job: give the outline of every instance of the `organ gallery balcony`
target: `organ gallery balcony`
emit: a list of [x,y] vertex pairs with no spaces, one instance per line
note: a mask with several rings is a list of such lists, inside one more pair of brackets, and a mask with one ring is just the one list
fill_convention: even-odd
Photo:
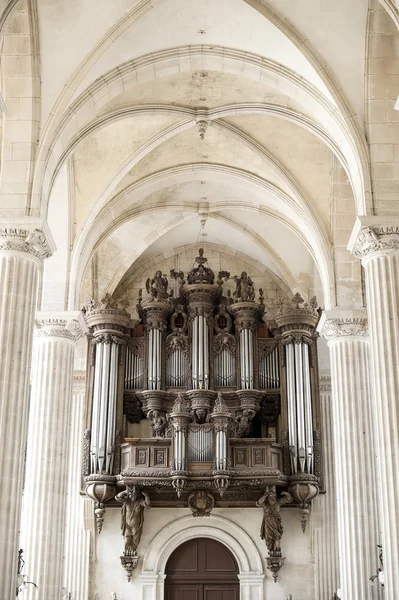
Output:
[[174,505],[185,505],[189,494],[198,487],[218,490],[219,494],[218,505],[229,505],[251,503],[259,494],[258,489],[263,489],[267,485],[287,485],[287,478],[282,471],[282,446],[276,442],[276,438],[237,438],[226,436],[226,445],[212,424],[195,425],[189,424],[184,439],[184,448],[178,446],[178,435],[171,438],[126,438],[122,445],[121,472],[120,482],[127,486],[137,485],[146,489],[156,506],[168,506],[172,500]]

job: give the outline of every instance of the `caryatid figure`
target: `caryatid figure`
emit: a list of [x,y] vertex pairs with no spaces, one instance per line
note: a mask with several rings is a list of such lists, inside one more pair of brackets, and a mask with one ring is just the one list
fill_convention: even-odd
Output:
[[116,500],[123,504],[122,509],[121,530],[125,540],[124,556],[135,556],[137,553],[137,548],[140,542],[144,521],[144,508],[150,508],[150,500],[148,494],[140,489],[137,485],[132,486],[127,486],[125,491],[121,492],[116,496]]

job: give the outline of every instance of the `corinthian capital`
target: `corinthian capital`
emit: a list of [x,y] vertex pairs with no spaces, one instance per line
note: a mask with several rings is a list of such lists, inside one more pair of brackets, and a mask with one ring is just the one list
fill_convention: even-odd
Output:
[[41,259],[47,258],[52,255],[53,247],[53,243],[49,232],[41,229],[32,229],[30,230],[21,228],[5,227],[0,229],[0,250],[7,251],[23,252]]
[[393,218],[381,217],[360,217],[357,222],[353,231],[349,245],[349,248],[355,256],[361,259],[363,263],[372,257],[399,251],[399,222],[393,222]]
[[35,336],[39,338],[61,338],[76,342],[83,334],[81,327],[78,321],[79,312],[67,312],[63,313],[39,313],[35,320],[36,329]]
[[338,339],[359,337],[364,339],[368,337],[368,321],[366,311],[344,311],[334,310],[332,311],[324,311],[318,329],[321,336],[325,338],[328,342]]

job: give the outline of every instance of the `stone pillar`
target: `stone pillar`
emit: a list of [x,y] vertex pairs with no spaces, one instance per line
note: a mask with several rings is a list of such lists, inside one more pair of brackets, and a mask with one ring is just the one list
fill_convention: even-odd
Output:
[[340,582],[344,600],[359,598],[368,600],[380,598],[380,586],[371,586],[369,579],[377,570],[378,554],[377,544],[379,543],[378,526],[377,492],[378,482],[375,463],[376,439],[374,431],[374,416],[371,405],[369,344],[367,322],[364,312],[351,312],[329,311],[321,326],[322,334],[327,340],[330,351],[332,394],[332,413],[334,433],[335,473],[337,505]]
[[69,447],[67,493],[68,501],[68,507],[66,519],[65,548],[65,561],[63,579],[63,586],[71,593],[73,598],[85,600],[88,596],[89,590],[90,531],[84,527],[84,499],[80,496],[82,469],[82,441],[84,425],[85,393],[86,373],[77,371],[73,375],[72,400],[69,424]]
[[[374,417],[377,425],[378,466],[380,481],[380,508],[385,584],[384,591],[386,600],[397,598],[399,585],[399,412],[399,226],[392,227],[392,219],[387,219],[385,224],[382,219],[375,217],[363,219],[372,225],[361,228],[356,240],[354,252],[362,261],[365,271],[365,278],[369,324],[374,386]],[[376,572],[376,564],[372,572]]]
[[317,516],[317,522],[314,529],[315,583],[316,600],[331,600],[339,587],[338,542],[338,532],[336,508],[335,463],[335,457],[333,433],[333,422],[331,402],[331,376],[320,376],[320,414],[321,428],[323,487],[326,494],[321,494],[314,500],[313,509]]
[[[34,343],[34,358],[32,372],[32,385],[30,410],[23,512],[22,517],[21,542],[24,553],[26,573],[39,587],[42,598],[57,598],[61,595],[63,566],[65,520],[67,509],[67,482],[69,439],[68,425],[71,407],[74,349],[76,341],[81,333],[76,317],[78,313],[61,313],[57,315],[42,313],[36,319],[37,328]],[[24,595],[29,600],[35,600],[37,591],[29,585]]]
[[48,241],[42,231],[36,230],[30,232],[20,229],[0,229],[0,313],[1,317],[0,338],[0,471],[1,475],[0,496],[0,537],[1,541],[0,564],[0,585],[1,595],[5,598],[15,598],[19,541],[18,536],[21,507],[29,399],[29,376],[31,361],[35,306],[37,298],[38,278],[43,259],[51,255]]

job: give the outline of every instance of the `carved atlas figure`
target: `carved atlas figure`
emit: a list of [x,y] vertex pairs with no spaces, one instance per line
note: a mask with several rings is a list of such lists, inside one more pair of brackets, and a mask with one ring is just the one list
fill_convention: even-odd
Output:
[[265,541],[266,545],[271,556],[281,556],[281,541],[283,530],[280,511],[282,505],[292,502],[292,496],[286,492],[282,492],[280,500],[277,497],[275,487],[270,488],[267,486],[264,494],[256,503],[258,506],[263,508],[263,518],[260,531],[260,538]]
[[122,507],[121,530],[125,540],[124,556],[132,556],[136,555],[138,546],[141,538],[144,521],[144,509],[151,506],[149,497],[147,493],[141,490],[137,485],[132,486],[127,486],[126,490],[120,493],[116,496],[116,500],[122,503]]

